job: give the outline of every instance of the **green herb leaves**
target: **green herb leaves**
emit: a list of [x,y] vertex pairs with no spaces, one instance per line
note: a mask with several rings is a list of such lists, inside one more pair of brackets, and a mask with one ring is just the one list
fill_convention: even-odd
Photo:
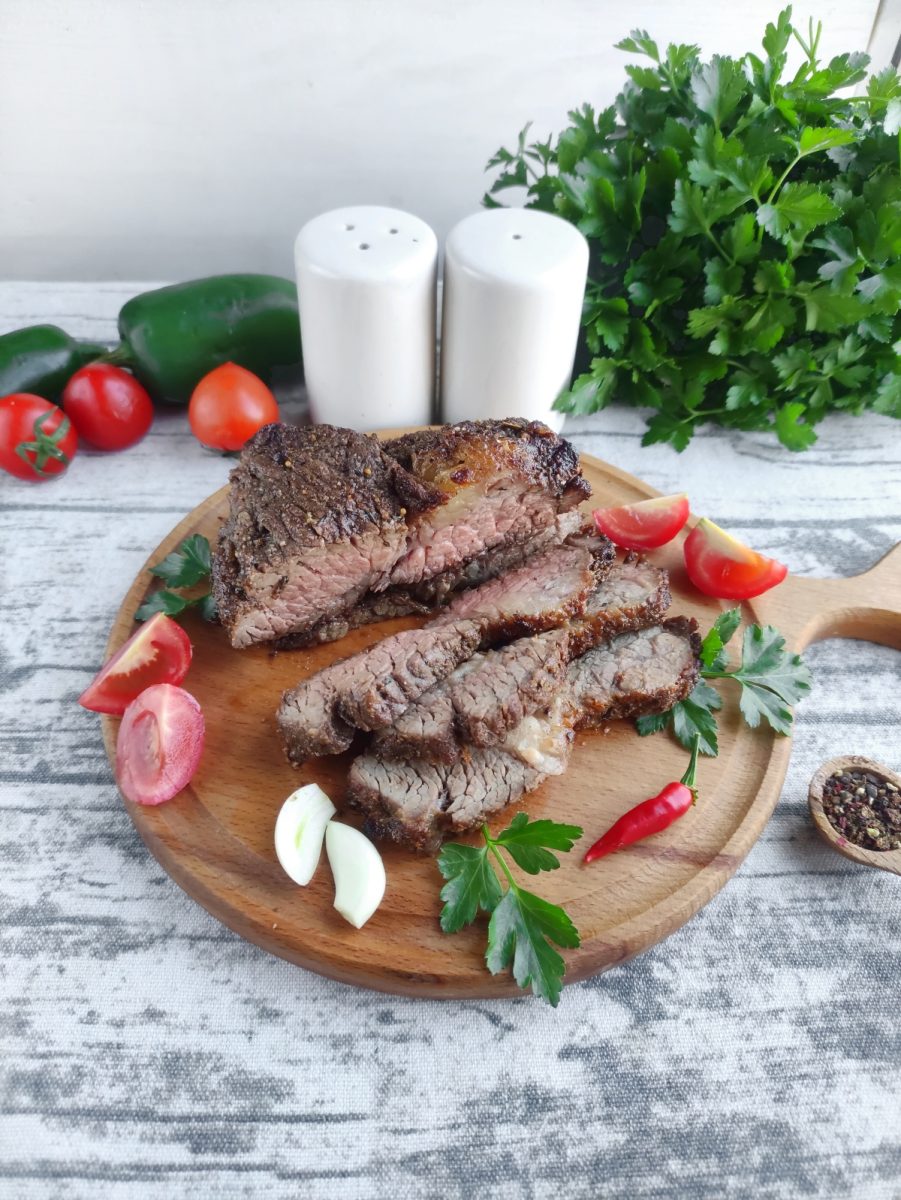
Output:
[[[161,561],[150,568],[151,574],[161,579],[172,588],[191,588],[209,578],[211,567],[210,544],[204,536],[195,534],[183,540],[178,547]],[[217,615],[215,602],[210,591],[190,598],[168,589],[160,589],[150,594],[134,614],[137,621],[145,621],[159,611],[173,617],[191,607],[197,607],[205,620],[214,621]]]
[[[444,904],[440,924],[445,933],[454,933],[473,922],[481,910],[490,913],[486,965],[494,975],[511,966],[516,983],[523,988],[531,986],[533,992],[555,1006],[559,1000],[565,968],[564,961],[554,946],[574,948],[580,945],[578,932],[565,911],[517,885],[501,851],[506,852],[527,875],[557,869],[560,864],[554,851],[568,852],[582,835],[582,828],[546,820],[530,821],[525,813],[517,813],[509,827],[493,839],[483,825],[484,846],[474,847],[447,842],[439,854],[438,867],[447,881],[440,894]],[[502,869],[499,877],[495,863]]]
[[685,701],[678,703],[667,713],[656,716],[639,718],[636,724],[640,735],[645,736],[669,728],[683,745],[690,749],[695,736],[699,736],[701,753],[716,757],[718,748],[715,712],[723,706],[721,696],[706,680],[732,680],[740,685],[739,709],[748,725],[756,729],[762,717],[778,734],[789,734],[792,721],[791,707],[809,693],[811,686],[810,671],[799,656],[786,651],[784,639],[773,626],[750,625],[744,631],[741,665],[730,671],[725,647],[737,630],[741,620],[740,608],[736,607],[721,614],[703,640],[700,653],[702,678]]
[[[628,82],[611,107],[596,113],[589,104],[569,114],[571,124],[553,143],[530,141],[527,125],[513,150],[501,149],[489,165],[502,168],[487,200],[507,188],[526,189],[526,205],[556,213],[575,224],[593,244],[583,318],[585,348],[594,361],[557,400],[557,409],[579,414],[597,411],[615,400],[652,410],[644,442],[668,442],[680,451],[707,420],[750,431],[770,431],[789,450],[800,451],[816,442],[815,425],[832,409],[900,415],[898,347],[901,342],[901,146],[901,80],[891,68],[869,78],[865,95],[836,94],[865,78],[866,55],[844,54],[819,62],[820,26],[795,30],[788,7],[765,29],[761,53],[701,62],[697,46],[667,46],[665,53],[644,30],[634,30],[618,47],[644,61],[627,66]],[[790,39],[799,43],[806,59],[793,75],[785,74]]]

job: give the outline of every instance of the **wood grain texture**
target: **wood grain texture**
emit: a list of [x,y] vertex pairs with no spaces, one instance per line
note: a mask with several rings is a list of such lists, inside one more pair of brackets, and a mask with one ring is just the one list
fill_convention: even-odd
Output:
[[819,768],[811,780],[808,797],[811,815],[819,834],[837,853],[856,863],[901,875],[901,850],[876,851],[857,845],[846,838],[832,824],[824,811],[823,802],[823,790],[826,783],[835,773],[848,771],[869,772],[901,788],[901,776],[880,764],[861,756],[845,755],[830,760]]
[[[183,413],[161,413],[145,441],[121,455],[81,453],[62,481],[34,487],[0,476],[0,1195],[18,1200],[239,1200],[304,1196],[359,1200],[555,1200],[837,1199],[898,1200],[901,1154],[898,1102],[901,1050],[897,1003],[901,963],[901,886],[888,872],[863,870],[825,845],[809,816],[807,786],[818,765],[839,753],[856,753],[899,768],[901,660],[896,649],[834,638],[807,649],[815,689],[797,709],[792,751],[780,799],[760,838],[726,888],[675,934],[624,966],[566,989],[557,1011],[527,997],[434,1004],[348,987],[271,956],[227,929],[178,888],[147,851],[115,790],[97,719],[74,702],[100,663],[124,585],[179,519],[226,482],[229,461],[197,450]],[[808,453],[788,455],[767,435],[704,428],[681,456],[665,446],[642,447],[643,415],[614,405],[598,416],[567,420],[565,434],[578,448],[639,475],[662,493],[688,490],[695,508],[806,579],[864,573],[901,537],[901,425],[887,417],[834,414],[818,427],[819,440]],[[113,339],[117,307],[146,284],[0,284],[0,331],[54,319],[77,335]]]
[[[382,845],[388,879],[385,901],[363,931],[352,930],[332,909],[333,881],[323,863],[309,888],[299,889],[281,872],[272,849],[275,818],[283,800],[301,783],[316,782],[343,808],[347,767],[353,754],[308,761],[298,773],[285,762],[273,721],[281,693],[309,675],[397,630],[422,623],[409,619],[368,626],[324,647],[275,655],[265,646],[239,652],[230,649],[224,631],[195,619],[188,626],[195,650],[187,685],[203,706],[208,730],[204,758],[192,783],[173,802],[155,807],[125,804],[145,843],[179,885],[230,928],[272,953],[336,979],[398,994],[448,998],[485,998],[517,994],[511,976],[486,973],[482,921],[455,936],[452,948],[438,925],[440,877],[433,858]],[[541,895],[565,905],[581,934],[581,947],[566,953],[568,983],[579,981],[633,957],[680,927],[728,881],[757,839],[779,796],[791,744],[765,727],[752,732],[739,717],[735,690],[726,688],[718,758],[701,763],[701,803],[671,829],[592,868],[583,867],[579,852],[564,856],[562,868],[542,880]],[[626,809],[680,773],[685,753],[664,736],[639,742],[631,722],[611,722],[605,729],[579,735],[567,774],[553,778],[491,822],[495,832],[508,824],[513,811],[579,824],[586,830],[585,848]],[[901,555],[899,548],[861,579],[787,583],[745,606],[744,620],[778,624],[798,650],[818,637],[847,631],[880,642],[901,634],[901,589],[895,586]],[[687,580],[681,558],[685,533],[651,558],[670,572],[674,614],[695,615],[704,631],[727,604],[699,596]],[[606,507],[651,497],[654,489],[610,465],[583,455],[583,467],[596,506]],[[157,563],[188,534],[200,533],[214,543],[228,507],[227,489],[220,490],[187,516],[149,556]],[[106,653],[112,653],[134,632],[134,613],[152,582],[143,570],[131,586],[114,623]],[[103,717],[104,736],[111,763],[115,758],[116,718]]]

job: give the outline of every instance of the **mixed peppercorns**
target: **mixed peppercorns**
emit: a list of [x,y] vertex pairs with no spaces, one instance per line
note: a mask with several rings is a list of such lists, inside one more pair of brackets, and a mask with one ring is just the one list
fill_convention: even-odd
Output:
[[866,849],[882,851],[901,849],[901,794],[896,785],[871,772],[849,770],[833,774],[824,785],[822,802],[824,811],[831,824],[849,841]]

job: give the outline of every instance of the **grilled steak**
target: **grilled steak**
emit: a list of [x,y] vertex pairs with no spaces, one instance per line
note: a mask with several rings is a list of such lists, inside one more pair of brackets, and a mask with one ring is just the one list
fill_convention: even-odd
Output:
[[580,537],[576,546],[563,544],[534,557],[517,570],[460,595],[443,615],[423,628],[395,634],[363,652],[323,670],[284,694],[278,713],[279,729],[290,761],[298,763],[313,755],[343,752],[350,744],[353,729],[372,730],[390,724],[415,700],[467,658],[480,646],[492,645],[532,629],[547,629],[582,611],[596,587],[599,575],[609,568],[610,544],[598,535],[593,540]]
[[635,632],[623,634],[572,663],[567,672],[566,686],[546,711],[525,717],[496,748],[474,748],[451,764],[415,760],[405,762],[385,759],[371,752],[354,760],[349,777],[349,800],[366,814],[366,831],[419,850],[432,849],[444,837],[474,828],[488,816],[536,787],[550,774],[565,771],[573,728],[586,728],[616,717],[665,711],[688,694],[697,679],[699,644],[695,621],[680,619]]
[[423,758],[446,762],[454,761],[462,744],[488,746],[500,744],[509,730],[526,716],[545,706],[559,688],[571,661],[614,634],[650,625],[662,618],[671,601],[666,573],[634,555],[612,568],[593,591],[583,616],[564,627],[533,637],[526,637],[463,665],[415,702],[390,726],[377,735],[372,748],[384,757]]
[[485,556],[497,554],[494,570],[503,569],[503,551],[527,554],[534,540],[555,527],[557,515],[574,507],[590,493],[571,446],[541,424],[517,421],[469,422],[402,438],[381,446],[374,438],[326,425],[304,429],[276,424],[264,427],[246,446],[231,477],[230,509],[213,563],[213,589],[223,624],[236,648],[270,640],[288,645],[337,637],[352,623],[435,604],[451,587],[466,586],[468,568]]

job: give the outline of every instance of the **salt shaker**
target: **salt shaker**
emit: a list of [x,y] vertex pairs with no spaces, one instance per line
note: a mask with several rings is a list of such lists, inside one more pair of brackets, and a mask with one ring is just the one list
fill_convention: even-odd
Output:
[[441,357],[441,418],[452,423],[466,418],[519,416],[540,420],[559,432],[565,418],[551,409],[555,399],[569,383],[577,344],[589,257],[587,241],[575,227],[556,216],[528,209],[488,209],[463,219],[448,234],[445,257]]
[[365,431],[388,426],[424,425],[433,419],[435,385],[437,239],[431,228],[419,218],[391,207],[355,206],[330,211],[309,221],[301,230],[294,245],[305,378],[313,419]]

